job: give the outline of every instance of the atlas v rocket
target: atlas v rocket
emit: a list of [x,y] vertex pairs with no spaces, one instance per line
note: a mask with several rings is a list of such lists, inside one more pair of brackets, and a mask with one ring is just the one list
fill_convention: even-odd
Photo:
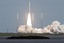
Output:
[[30,0],[29,1],[29,2],[28,6],[29,4],[28,9],[29,10],[28,13],[27,22],[27,26],[31,26],[32,27],[31,19],[30,8]]
[[30,0],[29,1],[29,14],[30,12]]

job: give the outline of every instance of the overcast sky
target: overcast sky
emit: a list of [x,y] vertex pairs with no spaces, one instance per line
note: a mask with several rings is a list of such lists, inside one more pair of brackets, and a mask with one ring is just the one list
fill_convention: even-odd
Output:
[[[34,21],[32,21],[34,29],[35,28],[40,28],[41,26],[41,12],[43,16],[42,17],[42,26],[44,27],[50,24],[54,21],[56,20],[60,22],[62,24],[64,24],[64,0],[30,0],[31,4],[30,9],[31,7],[31,15],[35,14],[34,15]],[[26,19],[28,11],[28,0],[0,0],[0,32],[7,32],[8,29],[8,32],[16,32],[17,26],[17,12],[19,14],[19,18],[18,21],[19,25],[25,25],[26,23]]]

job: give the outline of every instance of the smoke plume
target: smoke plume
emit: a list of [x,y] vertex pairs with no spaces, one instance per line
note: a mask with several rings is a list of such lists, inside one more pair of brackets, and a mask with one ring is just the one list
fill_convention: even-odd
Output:
[[29,26],[23,25],[19,26],[18,31],[20,33],[46,33],[55,34],[64,33],[64,25],[61,25],[60,22],[56,21],[53,21],[55,22],[51,22],[53,23],[49,25],[48,26],[43,28],[42,30],[42,28],[36,29],[38,28],[33,28]]

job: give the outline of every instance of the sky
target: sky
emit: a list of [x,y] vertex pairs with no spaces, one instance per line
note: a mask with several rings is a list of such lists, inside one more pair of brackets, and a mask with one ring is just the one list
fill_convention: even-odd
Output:
[[[0,32],[16,32],[18,26],[23,25],[27,24],[26,23],[26,20],[28,12],[28,0],[0,0]],[[36,28],[41,28],[41,23],[43,28],[44,27],[52,23],[52,22],[57,20],[58,21],[62,24],[64,24],[64,0],[30,0],[30,9],[31,15],[35,14],[34,15],[34,21],[32,21],[33,27]],[[18,25],[17,22],[17,13],[19,18],[18,19]],[[42,20],[41,17],[41,12],[42,14]],[[32,18],[33,18],[33,17],[32,17]]]

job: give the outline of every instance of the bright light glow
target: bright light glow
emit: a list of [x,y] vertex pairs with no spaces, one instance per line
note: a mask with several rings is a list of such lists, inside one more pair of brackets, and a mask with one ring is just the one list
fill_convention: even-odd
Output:
[[29,14],[28,12],[27,24],[27,26],[31,26],[32,28],[31,17],[30,12]]

